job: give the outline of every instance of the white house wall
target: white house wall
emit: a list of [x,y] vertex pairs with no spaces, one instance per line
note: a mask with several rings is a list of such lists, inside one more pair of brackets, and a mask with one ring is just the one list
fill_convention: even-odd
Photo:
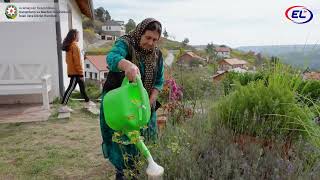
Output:
[[[58,62],[56,38],[56,27],[55,22],[20,22],[18,23],[0,23],[0,47],[1,51],[0,60],[0,64],[16,63],[17,64],[43,64],[47,66],[44,73],[50,73],[52,77],[53,90],[49,93],[51,102],[55,97],[59,97],[59,77]],[[60,10],[67,10],[67,5],[68,3],[72,11],[72,28],[79,31],[80,36],[78,44],[81,50],[83,50],[83,33],[82,28],[81,13],[79,8],[75,1],[76,0],[59,0],[59,6]],[[0,96],[0,104],[5,104],[21,102],[23,103],[28,102],[41,102],[42,98],[41,95],[21,95],[17,96]],[[60,14],[61,34],[61,39],[63,40],[69,31],[68,14]],[[65,53],[63,52],[62,54],[64,81],[65,90],[67,88],[69,81],[67,74],[67,68],[65,58]],[[54,0],[13,0],[12,3],[17,2],[54,2]],[[82,59],[83,61],[83,54],[81,54]]]
[[[5,23],[1,22],[0,27],[0,64],[4,66],[11,64],[20,64],[25,72],[31,75],[38,71],[40,66],[46,67],[41,72],[40,76],[47,73],[52,75],[52,80],[53,88],[50,94],[50,99],[52,100],[54,95],[58,94],[59,90],[58,85],[58,71],[56,37],[55,22],[15,22]],[[8,104],[20,102],[41,102],[41,95],[13,95],[11,96],[0,96],[0,104]],[[40,1],[35,0],[33,1],[29,0],[28,2],[53,2],[53,0]],[[10,1],[12,2],[27,2],[21,0]],[[14,75],[19,79],[19,75],[18,73]]]
[[[95,77],[94,73],[97,73],[97,78],[99,81],[99,72],[95,66],[88,60],[85,60],[84,66],[85,68],[85,72],[86,70],[87,74],[86,78],[89,79],[90,79],[89,75],[91,71],[92,74],[92,78],[90,78],[96,80]],[[90,67],[88,68],[86,68],[86,64],[89,64]]]
[[[59,2],[59,6],[60,10],[67,10],[68,8],[68,4],[71,9],[72,15],[72,29],[76,29],[78,30],[80,35],[78,45],[81,51],[81,52],[83,52],[83,36],[81,14],[80,10],[75,1],[76,0],[60,0]],[[69,23],[68,14],[61,14],[60,18],[61,32],[61,36],[62,42],[66,36],[69,31]],[[68,77],[67,72],[66,55],[64,51],[62,51],[63,70],[64,80],[64,89],[66,90],[68,86],[70,81]],[[83,62],[83,53],[82,53],[81,54],[81,59]],[[76,88],[79,89],[78,85]]]
[[100,74],[101,81],[102,80],[106,79],[104,77],[104,73],[107,73],[109,71],[101,71]]
[[[102,26],[102,30],[107,31],[123,31],[124,33],[124,26]],[[110,27],[110,29],[107,29],[107,27]]]

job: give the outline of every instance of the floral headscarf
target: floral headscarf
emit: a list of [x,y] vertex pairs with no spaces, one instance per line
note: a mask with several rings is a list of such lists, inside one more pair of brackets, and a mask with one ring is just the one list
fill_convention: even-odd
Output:
[[157,46],[152,49],[145,49],[140,46],[140,41],[143,34],[146,28],[150,23],[157,22],[161,25],[162,24],[158,21],[152,18],[147,18],[137,25],[137,27],[127,35],[122,36],[121,39],[126,40],[128,44],[129,48],[129,50],[132,49],[132,62],[139,67],[140,60],[144,63],[145,67],[145,73],[143,81],[144,86],[149,94],[150,94],[153,87],[153,85],[155,77],[156,68],[158,56],[157,51]]

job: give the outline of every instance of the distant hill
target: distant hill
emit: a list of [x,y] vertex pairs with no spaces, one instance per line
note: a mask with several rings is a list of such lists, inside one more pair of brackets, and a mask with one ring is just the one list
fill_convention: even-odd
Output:
[[239,50],[248,52],[249,51],[253,51],[257,53],[262,53],[263,55],[270,56],[276,56],[280,58],[283,62],[299,67],[303,69],[307,67],[309,67],[314,70],[319,70],[320,68],[320,45],[312,44],[308,44],[310,45],[285,45],[263,46],[244,46],[235,48]]
[[[160,46],[160,48],[165,48],[169,50],[178,50],[181,46],[181,42],[176,41],[168,39],[162,37],[160,40],[159,44]],[[185,49],[189,50],[194,49],[192,46],[188,45],[187,46]]]

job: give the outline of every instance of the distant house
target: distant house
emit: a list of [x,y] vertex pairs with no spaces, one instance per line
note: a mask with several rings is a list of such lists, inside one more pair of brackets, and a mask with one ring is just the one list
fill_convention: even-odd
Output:
[[303,73],[303,80],[320,80],[320,73],[318,72],[307,72]]
[[184,53],[178,60],[177,63],[180,64],[191,66],[198,64],[196,65],[198,65],[206,63],[208,61],[204,58],[203,58],[192,52],[188,52]]
[[234,58],[232,59],[225,59],[218,62],[218,69],[222,71],[226,71],[237,68],[246,69],[247,69],[247,66],[245,66],[249,63],[247,61],[241,60]]
[[101,39],[104,40],[115,40],[119,37],[124,35],[125,33],[125,28],[124,21],[118,21],[110,20],[106,22],[105,25],[102,26]]
[[213,82],[215,83],[221,81],[225,76],[228,72],[229,71],[217,71],[217,73],[213,75],[212,79],[213,77]]
[[95,80],[99,82],[103,82],[106,78],[108,74],[109,70],[106,61],[106,56],[104,55],[94,55],[92,56],[86,56],[85,58],[84,67],[85,71],[85,75],[84,75],[86,79]]
[[229,58],[230,58],[230,52],[231,52],[230,48],[224,47],[217,47],[216,46],[215,51],[218,57]]
[[227,74],[231,72],[238,73],[253,73],[256,71],[249,71],[245,69],[243,69],[239,67],[236,68],[228,70],[222,70],[215,72],[217,73],[212,76],[214,84],[215,83],[221,81]]

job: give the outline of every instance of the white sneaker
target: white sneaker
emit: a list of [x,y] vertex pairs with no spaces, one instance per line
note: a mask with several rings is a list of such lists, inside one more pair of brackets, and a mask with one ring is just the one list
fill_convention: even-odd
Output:
[[94,102],[90,101],[89,101],[85,103],[85,108],[88,109],[94,107],[95,109],[96,105]]
[[60,113],[66,113],[73,112],[73,110],[67,106],[65,105],[61,107],[60,107],[58,111]]

